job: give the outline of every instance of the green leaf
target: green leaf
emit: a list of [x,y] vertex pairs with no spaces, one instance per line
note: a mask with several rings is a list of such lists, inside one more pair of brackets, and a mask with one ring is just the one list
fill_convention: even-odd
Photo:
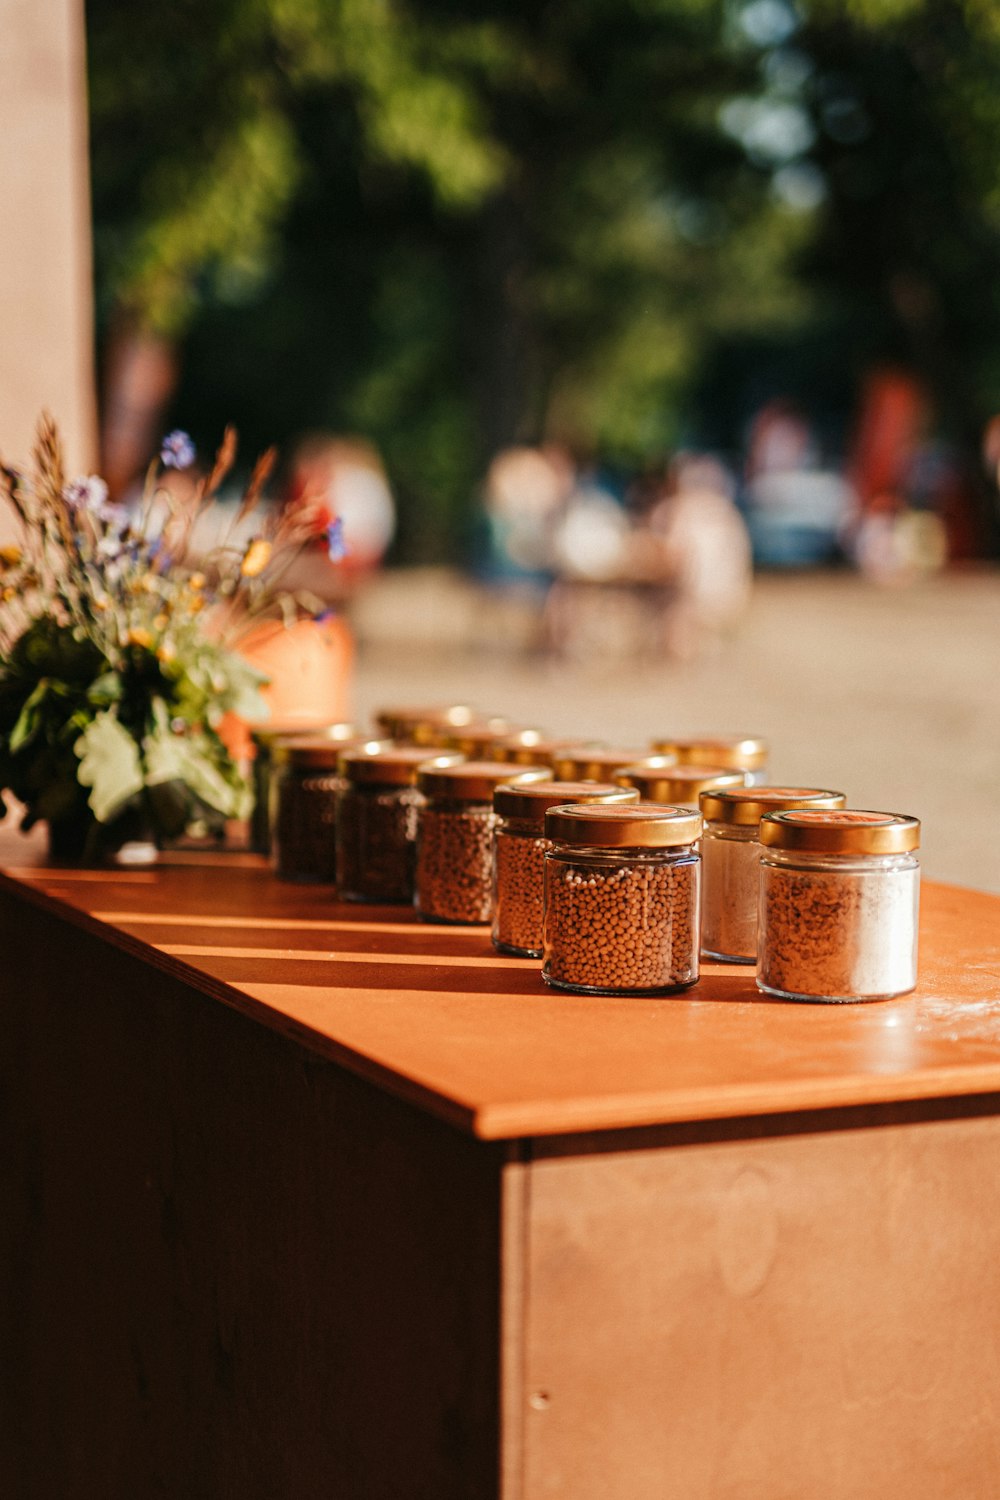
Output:
[[42,678],[26,700],[10,735],[9,748],[11,753],[15,753],[34,736],[37,730],[38,722],[37,710],[49,693],[50,685],[48,678]]
[[143,778],[139,750],[133,738],[110,712],[99,713],[76,742],[75,751],[80,760],[78,779],[81,784],[91,788],[88,802],[98,822],[107,823],[129,798],[143,789]]
[[183,782],[193,795],[226,817],[237,817],[241,814],[242,803],[237,789],[230,785],[212,762],[206,751],[207,747],[199,737],[176,735],[159,724],[145,742],[146,780],[149,787],[173,781]]

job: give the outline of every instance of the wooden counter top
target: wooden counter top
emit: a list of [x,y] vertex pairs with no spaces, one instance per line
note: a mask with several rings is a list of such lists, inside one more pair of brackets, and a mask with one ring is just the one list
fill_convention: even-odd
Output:
[[700,984],[682,996],[653,999],[601,999],[556,994],[542,985],[535,962],[503,958],[493,950],[485,929],[427,926],[405,910],[336,905],[321,887],[281,884],[254,855],[170,855],[154,870],[76,871],[45,866],[40,840],[0,831],[0,891],[54,911],[387,1089],[480,1138],[498,1139],[1000,1092],[1000,897],[924,882],[919,990],[899,1000],[852,1006],[795,1005],[762,998],[748,967],[707,964]]

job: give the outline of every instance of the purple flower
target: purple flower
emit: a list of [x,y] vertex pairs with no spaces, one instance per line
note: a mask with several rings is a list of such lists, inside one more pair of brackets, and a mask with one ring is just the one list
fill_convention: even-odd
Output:
[[71,511],[88,510],[103,518],[108,496],[108,487],[104,480],[95,474],[88,476],[79,476],[70,482],[62,491],[63,498]]
[[195,461],[196,451],[190,436],[179,428],[170,433],[164,438],[160,452],[160,459],[165,467],[181,470],[190,467]]
[[339,562],[346,556],[349,550],[344,539],[342,520],[338,517],[329,522],[324,531],[329,558],[333,562]]

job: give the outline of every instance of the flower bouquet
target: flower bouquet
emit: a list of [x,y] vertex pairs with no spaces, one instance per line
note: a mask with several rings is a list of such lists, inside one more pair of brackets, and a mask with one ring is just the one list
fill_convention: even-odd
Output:
[[[134,837],[158,841],[248,815],[250,788],[216,730],[227,710],[256,721],[268,713],[258,691],[264,680],[235,650],[242,631],[269,611],[291,618],[319,603],[277,591],[279,574],[317,527],[318,507],[306,497],[267,520],[247,541],[237,541],[257,507],[275,461],[274,449],[260,457],[223,537],[202,554],[193,544],[195,530],[236,459],[235,433],[229,428],[208,473],[194,477],[195,450],[184,433],[172,433],[149,468],[140,499],[128,507],[109,503],[107,487],[97,475],[66,481],[58,432],[48,416],[40,421],[31,475],[0,464],[0,487],[20,524],[21,545],[0,548],[0,784],[24,805],[22,829],[47,819],[53,851],[94,860]],[[332,558],[341,550],[337,521],[325,528]]]

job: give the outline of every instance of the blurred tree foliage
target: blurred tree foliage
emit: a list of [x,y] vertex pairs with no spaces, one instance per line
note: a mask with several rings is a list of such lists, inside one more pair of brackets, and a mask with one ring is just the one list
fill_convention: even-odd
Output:
[[287,441],[306,428],[362,431],[381,447],[402,502],[408,555],[435,555],[456,538],[477,476],[497,444],[551,434],[620,463],[642,463],[677,439],[723,368],[757,368],[756,380],[730,391],[729,439],[748,400],[803,369],[803,347],[821,348],[816,390],[844,390],[869,361],[902,358],[936,384],[947,420],[971,428],[987,408],[996,375],[1000,109],[995,89],[1000,25],[986,0],[822,0],[795,8],[782,0],[173,0],[169,7],[123,8],[116,0],[89,0],[94,216],[100,329],[128,320],[176,338],[185,356],[176,414],[208,439],[231,417],[252,442]]

